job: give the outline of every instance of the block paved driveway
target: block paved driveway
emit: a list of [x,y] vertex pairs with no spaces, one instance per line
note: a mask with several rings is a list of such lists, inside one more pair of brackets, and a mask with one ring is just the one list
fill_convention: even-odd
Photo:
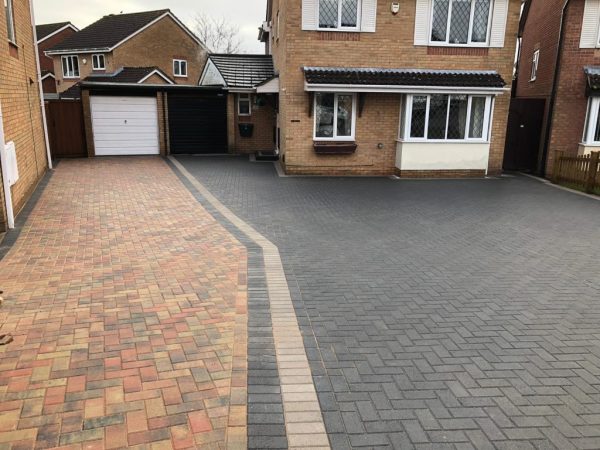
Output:
[[177,158],[225,204],[279,246],[301,327],[332,448],[537,449],[600,449],[600,203],[553,188],[523,177],[488,180],[441,181],[395,181],[388,179],[278,178],[271,164],[249,163],[245,158]]
[[28,220],[17,243],[0,263],[0,289],[5,290],[5,303],[0,309],[0,333],[12,332],[15,342],[0,348],[0,449],[61,448],[69,449],[120,448],[160,449],[179,448],[224,448],[227,428],[245,433],[245,403],[230,401],[234,395],[245,400],[245,375],[232,369],[233,354],[245,357],[245,331],[236,325],[246,322],[246,250],[199,205],[164,160],[157,158],[111,158],[61,162]]

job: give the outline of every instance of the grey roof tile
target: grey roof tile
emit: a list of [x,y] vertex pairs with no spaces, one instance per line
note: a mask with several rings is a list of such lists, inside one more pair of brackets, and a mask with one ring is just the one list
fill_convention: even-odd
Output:
[[208,57],[215,65],[227,83],[227,87],[234,88],[253,88],[275,76],[272,55],[222,54],[213,54]]

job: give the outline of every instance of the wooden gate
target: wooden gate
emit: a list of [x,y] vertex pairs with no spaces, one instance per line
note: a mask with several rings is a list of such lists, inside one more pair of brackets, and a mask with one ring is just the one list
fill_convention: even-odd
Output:
[[53,158],[70,158],[87,157],[87,149],[82,104],[81,100],[52,100],[46,102],[46,113],[51,152]]
[[540,173],[540,168],[546,165],[541,161],[540,148],[545,108],[545,100],[541,99],[513,99],[510,105],[504,162],[504,170],[522,171],[532,173]]

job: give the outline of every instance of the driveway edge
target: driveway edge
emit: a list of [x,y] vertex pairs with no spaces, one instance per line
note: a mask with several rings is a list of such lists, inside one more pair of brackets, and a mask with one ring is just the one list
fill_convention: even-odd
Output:
[[289,448],[316,448],[329,449],[330,447],[306,352],[278,248],[214,197],[181,163],[169,155],[168,160],[218,212],[242,233],[262,248],[266,281],[271,313],[273,335],[281,390],[283,401],[285,426]]

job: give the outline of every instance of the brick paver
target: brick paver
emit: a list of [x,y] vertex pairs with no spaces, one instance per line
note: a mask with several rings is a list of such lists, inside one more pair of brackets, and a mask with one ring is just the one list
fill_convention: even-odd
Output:
[[[271,164],[249,164],[246,158],[178,158],[221,202],[279,247],[332,448],[471,449],[600,449],[600,211],[599,202],[554,189],[523,177],[486,180],[394,181],[387,179],[278,178]],[[258,389],[262,380],[249,380],[249,390]],[[297,418],[285,414],[288,423]],[[263,440],[270,431],[265,426]]]
[[244,446],[246,421],[245,337],[247,250],[198,204],[163,160],[156,158],[117,158],[61,162],[12,250],[0,263],[0,290],[4,290],[5,301],[0,310],[0,332],[14,334],[14,342],[0,349],[0,448],[224,448],[228,427],[236,445]]

